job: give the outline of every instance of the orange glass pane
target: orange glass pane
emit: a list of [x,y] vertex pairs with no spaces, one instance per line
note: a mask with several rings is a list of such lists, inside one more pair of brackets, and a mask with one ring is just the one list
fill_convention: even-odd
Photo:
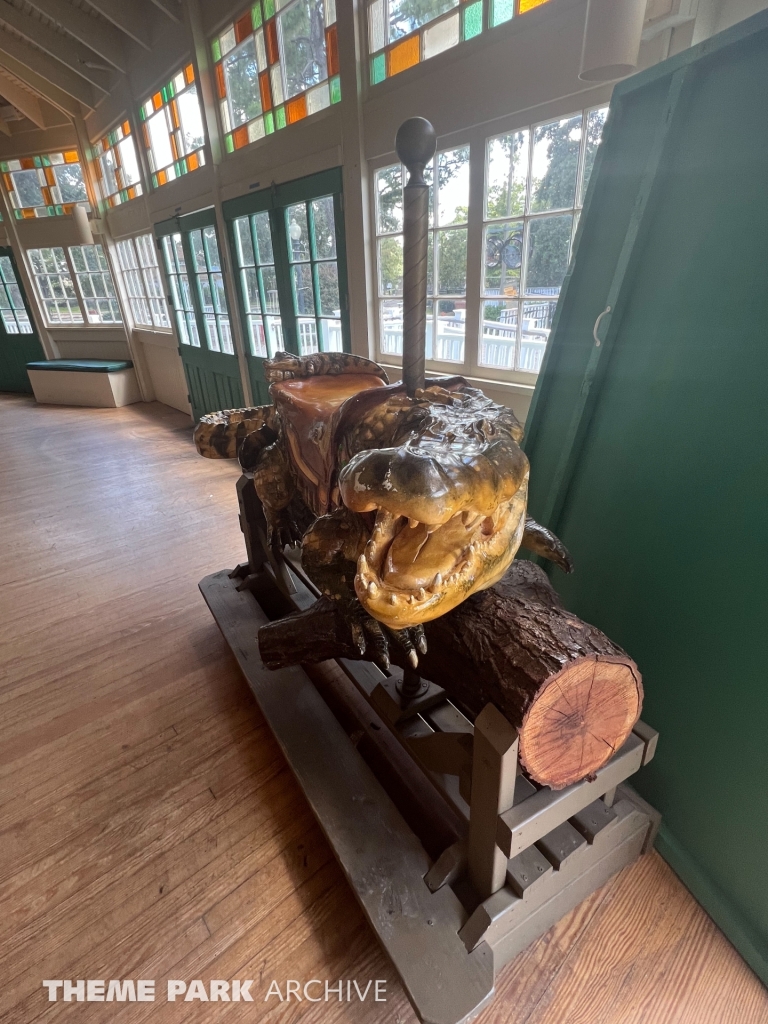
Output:
[[41,189],[41,193],[43,197],[44,205],[53,205],[53,202],[49,188],[44,185]]
[[417,64],[420,58],[420,38],[418,33],[391,47],[387,54],[388,70],[388,77],[401,72]]
[[[44,170],[46,181],[49,186],[56,186],[56,181],[52,167],[45,167]],[[96,163],[95,165],[100,172],[101,168],[100,163]]]
[[200,166],[197,153],[192,153],[187,159],[188,167],[189,171],[192,171],[196,169]]
[[173,155],[174,162],[179,159],[179,155],[176,137],[174,133],[169,136]]
[[260,75],[259,80],[262,108],[264,112],[271,110],[272,106],[272,102],[270,85],[268,72]]
[[150,140],[147,127],[145,121],[142,125],[142,128],[145,146],[148,151],[150,150]]
[[131,131],[130,123],[126,120],[122,125],[122,129],[125,136],[130,135]]
[[152,96],[152,100],[153,106],[156,111],[163,105],[162,93],[158,92]]
[[265,23],[264,29],[268,62],[270,65],[276,63],[279,57],[275,19],[274,18]]
[[306,94],[301,94],[288,101],[285,106],[287,124],[295,123],[307,116]]
[[547,0],[519,0],[519,13],[522,14],[549,1]]
[[250,10],[235,23],[235,35],[237,43],[241,42],[248,36],[252,34],[253,30],[253,24]]
[[63,209],[63,213],[67,215],[71,214],[72,210],[73,210],[75,205],[73,202],[69,204],[64,204],[62,208]]
[[9,192],[14,190],[14,187],[12,179],[9,174],[5,173],[2,175],[6,190],[10,191]]
[[248,144],[248,135],[247,126],[244,125],[237,128],[232,134],[233,143],[235,149],[242,148]]
[[23,170],[31,169],[35,168],[34,158],[22,158],[20,162]]
[[35,217],[34,209],[29,208],[25,208],[21,210],[22,216],[25,219],[27,219]]
[[162,170],[157,173],[157,179],[159,185],[164,185],[167,181],[167,175],[165,171],[166,170]]
[[337,25],[333,24],[326,32],[326,45],[328,73],[329,77],[339,74],[338,40],[337,42]]
[[215,66],[217,90],[220,99],[224,99],[226,96],[226,84],[223,69],[223,65],[220,63]]
[[66,164],[75,163],[79,162],[79,153],[75,150],[70,151],[64,151],[64,158]]
[[191,63],[185,67],[184,72],[185,80],[187,84],[192,84],[195,79],[194,67]]
[[177,102],[174,98],[169,105],[170,107],[172,118],[172,122],[175,128],[179,130],[180,124]]

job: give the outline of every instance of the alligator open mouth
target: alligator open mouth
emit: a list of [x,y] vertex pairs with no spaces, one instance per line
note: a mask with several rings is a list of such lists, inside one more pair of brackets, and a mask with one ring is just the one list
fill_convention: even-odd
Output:
[[491,515],[471,510],[460,511],[442,524],[428,524],[393,512],[378,505],[370,539],[358,560],[355,588],[359,600],[373,617],[394,629],[412,627],[444,614],[474,592],[492,585],[506,572],[520,544],[525,524],[527,478],[511,500],[500,503]]

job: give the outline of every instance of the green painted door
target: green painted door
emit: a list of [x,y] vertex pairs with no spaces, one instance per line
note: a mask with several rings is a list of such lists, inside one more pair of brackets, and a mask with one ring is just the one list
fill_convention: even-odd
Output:
[[45,355],[35,329],[24,292],[19,282],[16,265],[10,247],[0,247],[0,392],[12,392],[33,393],[26,370],[26,362],[45,359]]
[[341,169],[335,168],[224,203],[224,211],[237,279],[237,290],[247,342],[247,360],[252,391],[257,404],[270,402],[263,372],[264,361],[280,349],[302,355],[320,351],[350,351]]
[[243,407],[244,401],[238,358],[235,351],[224,284],[223,270],[213,208],[157,224],[155,230],[159,242],[169,289],[169,301],[174,311],[180,353],[184,368],[193,415],[196,421],[206,413],[223,409]]

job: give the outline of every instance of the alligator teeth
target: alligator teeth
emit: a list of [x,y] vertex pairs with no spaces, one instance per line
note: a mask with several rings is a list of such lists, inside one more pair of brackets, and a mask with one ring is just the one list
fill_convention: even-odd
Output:
[[420,587],[418,593],[418,598],[420,601],[424,601],[426,597],[426,591],[424,587]]
[[414,529],[420,525],[419,521],[410,517],[408,519],[408,524],[411,529]]
[[434,578],[433,583],[433,587],[438,587],[442,585],[443,579],[442,575],[438,572]]
[[390,594],[389,599],[390,606],[391,605],[395,605],[396,603],[396,598],[395,594]]
[[372,580],[367,587],[367,592],[370,597],[375,597],[378,592],[378,588],[377,584]]
[[415,599],[415,596],[411,593],[408,597],[408,603],[410,604],[414,603]]
[[361,554],[359,557],[358,566],[358,571],[361,576],[369,572],[369,568],[367,560],[365,554]]

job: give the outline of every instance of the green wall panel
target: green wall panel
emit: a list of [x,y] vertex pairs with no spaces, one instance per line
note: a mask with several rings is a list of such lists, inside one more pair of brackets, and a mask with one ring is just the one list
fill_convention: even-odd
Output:
[[[569,607],[602,628],[636,658],[645,677],[645,719],[662,733],[656,758],[638,777],[637,787],[665,816],[658,848],[764,981],[768,982],[768,501],[768,166],[768,16],[765,12],[617,87],[532,413],[526,448],[532,464],[531,513],[557,531],[574,554],[577,570],[573,577],[552,576]],[[596,345],[592,335],[596,317],[611,304]]]

